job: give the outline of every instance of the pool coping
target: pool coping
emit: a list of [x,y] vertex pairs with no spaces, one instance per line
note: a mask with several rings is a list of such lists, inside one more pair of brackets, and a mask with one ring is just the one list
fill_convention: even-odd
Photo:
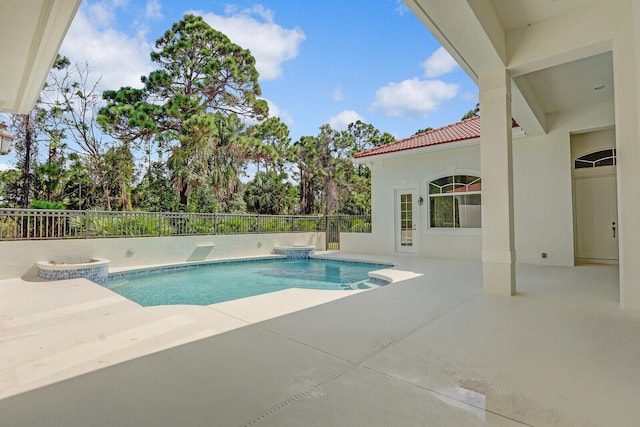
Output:
[[[54,281],[29,282],[18,278],[0,281],[0,287],[6,295],[14,295],[5,302],[25,299],[31,302],[27,310],[23,304],[11,304],[7,306],[6,319],[0,341],[14,355],[4,371],[0,371],[0,399],[98,369],[201,339],[224,333],[286,315],[347,299],[367,290],[324,290],[293,288],[204,306],[186,305],[172,305],[144,307],[100,285],[83,278]],[[389,265],[397,264],[388,260],[380,261],[370,256],[360,258],[328,252],[314,257],[338,261],[364,262]],[[387,271],[379,274],[395,276],[390,284],[403,280],[409,276]],[[243,259],[276,259],[282,256],[243,257]],[[142,266],[116,269],[120,270],[141,270]],[[203,262],[190,262],[180,264],[197,265]],[[225,259],[205,261],[221,262]]]
[[[287,255],[277,254],[271,255],[225,258],[210,260],[153,265],[128,267],[110,269],[108,275],[108,280],[120,280],[132,275],[143,274],[150,274],[194,268],[201,266],[224,264],[235,264],[252,262],[265,260],[288,259]],[[394,282],[394,278],[383,272],[396,266],[391,262],[369,260],[352,258],[338,258],[329,256],[325,253],[308,255],[310,259],[314,259],[359,264],[368,264],[383,267],[379,269],[367,273],[369,277],[375,279],[387,282],[390,284]],[[106,283],[101,285],[109,289],[109,288]]]

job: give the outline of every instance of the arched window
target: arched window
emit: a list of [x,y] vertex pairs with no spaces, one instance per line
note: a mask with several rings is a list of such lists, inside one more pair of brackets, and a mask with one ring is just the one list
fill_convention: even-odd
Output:
[[428,183],[430,218],[430,228],[481,228],[481,180],[478,176],[466,175],[451,175],[434,180]]
[[575,169],[590,168],[604,166],[616,165],[616,148],[607,149],[587,154],[580,157],[575,160],[574,165]]

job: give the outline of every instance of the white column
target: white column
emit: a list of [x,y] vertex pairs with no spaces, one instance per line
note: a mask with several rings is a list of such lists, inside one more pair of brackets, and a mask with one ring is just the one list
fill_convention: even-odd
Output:
[[481,143],[482,199],[482,241],[483,277],[484,289],[487,294],[510,296],[516,293],[514,228],[513,185],[511,95],[510,86],[510,78],[507,71],[503,69],[479,76],[481,119]]
[[[616,38],[613,53],[615,112],[616,127],[618,206],[619,256],[620,303],[624,309],[640,310],[640,200],[638,186],[640,179],[640,132],[638,118],[640,114],[640,87],[638,71],[640,67],[640,1],[634,0],[630,19],[618,24],[619,33]],[[626,28],[622,24],[626,24],[630,27]]]

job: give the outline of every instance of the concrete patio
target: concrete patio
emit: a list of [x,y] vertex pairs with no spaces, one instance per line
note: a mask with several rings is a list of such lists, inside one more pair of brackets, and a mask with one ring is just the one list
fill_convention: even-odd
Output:
[[[494,297],[483,294],[481,263],[395,257],[398,283],[340,298],[325,296],[326,303],[278,317],[273,316],[311,305],[315,297],[290,297],[276,294],[228,303],[227,307],[160,307],[143,309],[100,288],[70,282],[53,290],[50,283],[22,282],[16,295],[17,283],[0,282],[0,313],[3,321],[0,340],[0,415],[2,426],[141,426],[145,425],[226,426],[264,425],[269,426],[519,426],[636,426],[640,417],[640,313],[619,308],[617,266],[550,267],[521,265],[518,270],[518,296]],[[63,298],[67,311],[54,308],[58,297]]]

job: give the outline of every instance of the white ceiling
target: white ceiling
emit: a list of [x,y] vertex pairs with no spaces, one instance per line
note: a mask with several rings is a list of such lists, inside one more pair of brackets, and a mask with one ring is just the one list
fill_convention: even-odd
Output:
[[[563,13],[586,5],[597,0],[491,0],[504,30],[507,32],[533,24]],[[483,1],[485,0],[468,0],[471,2]]]
[[[514,81],[529,105],[539,109],[539,113],[546,115],[581,108],[585,106],[606,103],[613,105],[614,97],[613,69],[611,52],[605,52],[515,77]],[[584,7],[599,0],[490,0],[505,34],[569,12],[575,9]],[[467,0],[471,5],[474,1],[476,5],[487,0]]]
[[515,78],[515,82],[528,99],[533,97],[546,114],[561,112],[580,108],[586,105],[594,105],[614,101],[614,83],[611,51],[601,54],[574,61],[520,76]]
[[13,113],[25,113],[32,109],[67,31],[82,0],[0,0],[0,55],[2,55],[2,65],[0,69],[0,110]]

